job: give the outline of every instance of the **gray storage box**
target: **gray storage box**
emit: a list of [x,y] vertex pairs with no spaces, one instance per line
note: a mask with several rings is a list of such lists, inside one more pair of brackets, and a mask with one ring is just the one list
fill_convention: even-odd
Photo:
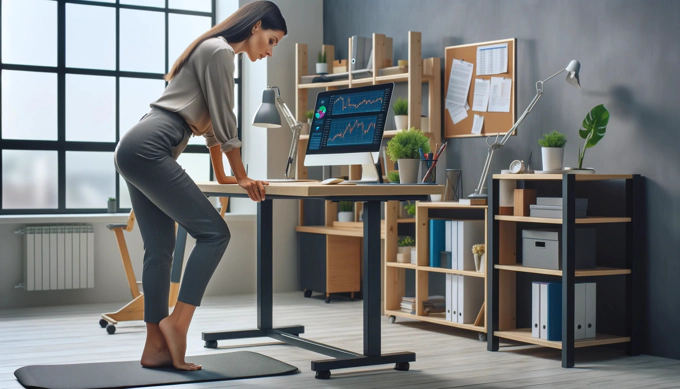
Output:
[[[561,270],[562,266],[561,256],[562,250],[561,239],[562,233],[560,229],[542,229],[538,230],[522,230],[522,266],[556,270]],[[596,267],[595,255],[596,231],[594,228],[575,228],[575,269],[587,269]]]

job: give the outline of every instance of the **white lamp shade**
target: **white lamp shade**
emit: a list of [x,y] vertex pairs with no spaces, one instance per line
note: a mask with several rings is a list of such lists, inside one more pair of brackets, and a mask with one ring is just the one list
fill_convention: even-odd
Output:
[[258,127],[273,128],[277,128],[281,127],[281,121],[280,116],[275,104],[275,91],[272,89],[267,89],[263,91],[263,98],[261,104],[253,118],[252,124]]
[[580,89],[581,88],[579,75],[580,69],[580,63],[576,60],[572,60],[566,68],[567,74],[566,81],[570,84]]

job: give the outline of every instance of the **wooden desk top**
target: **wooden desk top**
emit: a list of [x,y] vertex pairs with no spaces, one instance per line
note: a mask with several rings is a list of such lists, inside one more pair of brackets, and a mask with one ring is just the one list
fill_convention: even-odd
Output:
[[[287,183],[275,182],[265,187],[265,194],[279,198],[288,197],[292,198],[355,197],[368,197],[373,196],[386,198],[404,196],[424,196],[434,194],[444,194],[444,185],[404,185],[390,184],[356,185],[343,185],[339,184],[325,185],[318,182],[303,182]],[[236,184],[220,184],[216,182],[197,182],[198,186],[205,194],[247,196],[247,192]]]

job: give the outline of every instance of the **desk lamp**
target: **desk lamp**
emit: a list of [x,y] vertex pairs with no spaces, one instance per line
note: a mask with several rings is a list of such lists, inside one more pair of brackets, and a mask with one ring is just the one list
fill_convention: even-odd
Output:
[[494,144],[489,144],[489,140],[491,136],[487,138],[488,152],[486,160],[478,186],[473,194],[468,195],[469,198],[486,198],[489,196],[484,192],[484,185],[494,151],[503,147],[509,138],[516,130],[541,97],[543,93],[543,84],[566,70],[567,74],[566,81],[570,84],[580,89],[580,82],[579,78],[580,64],[578,60],[572,60],[567,67],[559,71],[543,81],[537,81],[536,86],[536,95],[524,112],[508,132],[504,136],[499,142],[497,134]]
[[284,179],[292,179],[295,177],[290,177],[290,168],[296,157],[300,134],[302,127],[302,123],[296,120],[294,116],[283,101],[280,95],[280,91],[278,87],[275,86],[266,88],[263,92],[263,97],[262,102],[252,121],[253,126],[268,128],[281,128],[281,121],[278,109],[283,114],[293,134],[292,142],[291,143],[285,172]]

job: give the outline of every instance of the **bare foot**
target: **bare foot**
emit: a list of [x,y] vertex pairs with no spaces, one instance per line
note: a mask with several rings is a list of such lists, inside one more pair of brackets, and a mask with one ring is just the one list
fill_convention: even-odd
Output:
[[166,345],[160,347],[151,345],[147,342],[144,349],[141,359],[141,365],[148,368],[163,367],[168,367],[173,366],[172,359],[170,352]]
[[184,360],[186,352],[186,339],[187,333],[179,328],[178,327],[170,315],[159,322],[159,327],[166,341],[172,361],[172,365],[177,369],[182,370],[198,370],[202,368],[201,365],[197,365],[192,363],[188,363]]

